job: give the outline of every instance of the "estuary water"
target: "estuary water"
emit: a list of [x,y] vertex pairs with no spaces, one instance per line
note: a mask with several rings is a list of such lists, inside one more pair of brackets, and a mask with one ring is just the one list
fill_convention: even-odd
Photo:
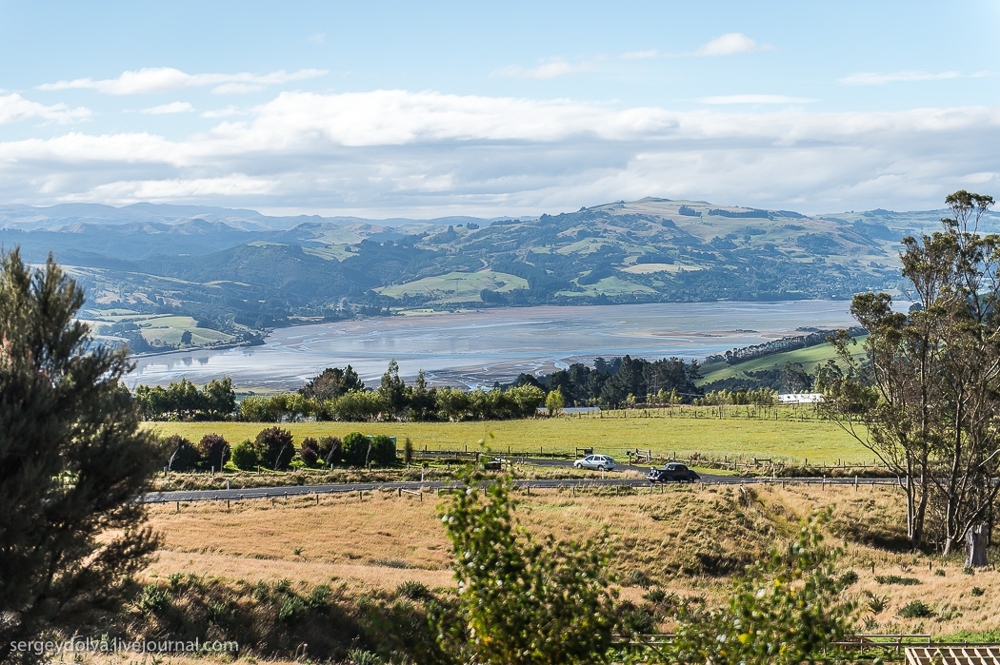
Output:
[[278,329],[269,335],[262,346],[216,350],[196,350],[138,358],[136,369],[128,376],[127,384],[165,385],[184,377],[199,385],[226,375],[240,388],[296,389],[326,368],[352,365],[370,387],[376,384],[392,358],[398,362],[401,376],[410,381],[422,368],[431,384],[475,387],[513,380],[521,373],[547,373],[575,362],[591,363],[596,357],[610,358],[627,354],[652,360],[672,356],[699,360],[709,355],[794,334],[799,327],[842,328],[855,323],[849,313],[849,301],[808,301],[770,302],[665,303],[629,305],[552,307],[548,306],[365,319]]

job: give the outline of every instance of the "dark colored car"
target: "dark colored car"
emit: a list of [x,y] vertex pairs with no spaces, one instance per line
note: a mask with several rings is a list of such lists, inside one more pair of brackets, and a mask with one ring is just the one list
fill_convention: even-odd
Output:
[[700,480],[700,476],[681,463],[669,463],[661,468],[651,468],[647,476],[648,480],[653,483],[658,482],[694,482]]

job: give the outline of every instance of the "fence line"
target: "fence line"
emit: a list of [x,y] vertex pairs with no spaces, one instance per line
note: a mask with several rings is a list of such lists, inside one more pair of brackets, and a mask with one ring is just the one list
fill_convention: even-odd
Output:
[[[141,496],[136,501],[148,504],[164,504],[175,503],[179,512],[182,504],[211,501],[238,502],[265,499],[274,504],[276,499],[307,498],[320,505],[320,495],[334,496],[358,494],[359,500],[376,492],[419,497],[421,502],[423,493],[435,493],[439,496],[465,487],[457,482],[415,484],[416,489],[388,484],[364,483],[339,487],[317,486],[285,486],[277,488],[248,488],[228,490],[240,494],[220,496],[225,490],[182,490]],[[530,494],[532,490],[571,491],[575,497],[577,491],[598,490],[620,494],[632,494],[645,488],[651,494],[662,494],[669,483],[654,484],[644,479],[616,479],[609,481],[582,478],[555,480],[515,480],[515,489]],[[895,479],[871,478],[840,478],[838,482],[827,477],[809,478],[793,478],[751,477],[728,480],[702,480],[691,484],[677,483],[686,486],[726,486],[743,487],[747,485],[781,486],[794,485],[819,485],[825,489],[827,485],[837,484],[858,489],[862,485],[873,486],[895,484]]]

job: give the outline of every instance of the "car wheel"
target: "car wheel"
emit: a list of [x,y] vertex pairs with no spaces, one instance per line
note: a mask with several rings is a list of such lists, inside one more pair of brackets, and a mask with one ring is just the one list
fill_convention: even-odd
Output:
[[606,467],[604,465],[600,465],[598,468],[599,471],[606,471]]
[[577,469],[581,469],[582,467],[583,466],[579,463],[575,463],[574,462],[573,467]]

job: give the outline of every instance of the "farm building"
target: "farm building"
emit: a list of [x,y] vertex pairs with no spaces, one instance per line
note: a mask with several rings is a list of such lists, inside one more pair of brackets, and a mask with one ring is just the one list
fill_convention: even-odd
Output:
[[784,404],[809,404],[818,403],[823,401],[823,393],[789,393],[787,394],[779,394],[778,397],[779,403]]

